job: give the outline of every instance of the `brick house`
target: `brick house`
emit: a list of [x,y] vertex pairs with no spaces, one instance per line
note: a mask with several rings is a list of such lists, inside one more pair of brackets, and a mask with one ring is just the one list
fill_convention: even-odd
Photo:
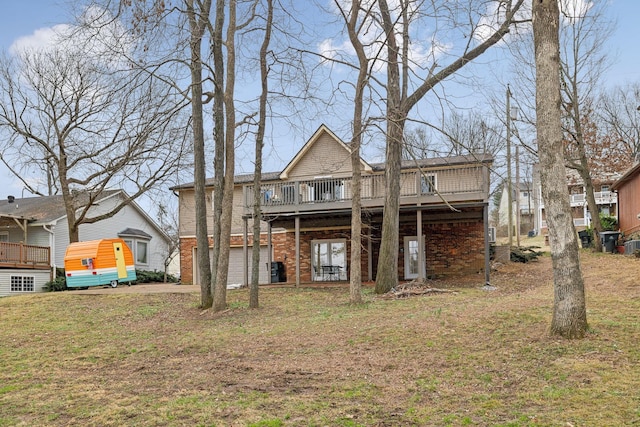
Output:
[[640,162],[636,162],[624,175],[611,186],[611,189],[617,193],[618,203],[618,218],[620,231],[623,232],[626,238],[640,240]]
[[[229,276],[229,283],[245,284],[249,281],[252,240],[251,232],[254,191],[260,191],[263,216],[262,222],[260,283],[268,283],[273,280],[292,283],[348,280],[350,268],[351,174],[350,148],[323,124],[281,172],[263,174],[260,190],[253,187],[253,175],[238,175],[235,180]],[[400,233],[398,270],[399,280],[459,274],[485,272],[488,264],[488,216],[489,174],[492,158],[485,155],[475,155],[405,161],[402,166],[399,227]],[[384,199],[384,164],[370,164],[362,160],[363,247],[362,258],[363,280],[375,280],[381,234]],[[179,227],[181,246],[181,278],[184,283],[198,284],[196,257],[194,190],[193,183],[173,187],[179,198]],[[270,267],[274,261],[283,268],[283,275],[275,276]],[[212,184],[207,181],[208,200],[212,200]]]

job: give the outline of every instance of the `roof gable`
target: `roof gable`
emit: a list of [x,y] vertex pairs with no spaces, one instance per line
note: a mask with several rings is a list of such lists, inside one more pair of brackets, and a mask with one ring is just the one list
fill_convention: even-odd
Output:
[[[350,157],[351,153],[351,149],[326,126],[322,124],[289,163],[280,174],[279,178],[283,180],[289,179],[293,175],[295,170],[303,168],[310,174],[328,174],[334,172],[346,172],[351,170]],[[373,170],[368,163],[361,159],[362,168],[365,172]],[[311,168],[304,164],[306,160],[314,167]]]

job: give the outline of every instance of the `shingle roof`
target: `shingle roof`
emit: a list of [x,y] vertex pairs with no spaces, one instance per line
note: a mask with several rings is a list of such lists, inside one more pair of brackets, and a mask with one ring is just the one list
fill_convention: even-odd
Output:
[[[13,202],[9,202],[8,198],[0,199],[0,216],[4,216],[23,218],[43,223],[47,223],[65,216],[66,211],[62,194],[51,196],[40,196],[24,198],[15,198]],[[99,199],[103,199],[112,195],[121,190],[109,190],[103,192]],[[77,207],[83,207],[87,202],[87,197],[77,197]]]

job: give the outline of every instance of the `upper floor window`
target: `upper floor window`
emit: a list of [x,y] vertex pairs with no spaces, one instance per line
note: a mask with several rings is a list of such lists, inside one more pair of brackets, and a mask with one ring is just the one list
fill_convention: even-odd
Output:
[[437,187],[437,178],[436,174],[421,174],[421,194],[430,194],[435,192]]
[[8,232],[6,231],[2,232],[0,232],[0,242],[8,242]]
[[610,190],[610,186],[608,185],[602,185],[601,188],[601,192],[609,192]]

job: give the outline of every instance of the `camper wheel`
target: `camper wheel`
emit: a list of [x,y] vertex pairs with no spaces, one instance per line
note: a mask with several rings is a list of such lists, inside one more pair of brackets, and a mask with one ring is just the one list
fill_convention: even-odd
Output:
[[118,281],[116,280],[112,280],[110,283],[111,287],[113,288],[117,288],[118,284]]

